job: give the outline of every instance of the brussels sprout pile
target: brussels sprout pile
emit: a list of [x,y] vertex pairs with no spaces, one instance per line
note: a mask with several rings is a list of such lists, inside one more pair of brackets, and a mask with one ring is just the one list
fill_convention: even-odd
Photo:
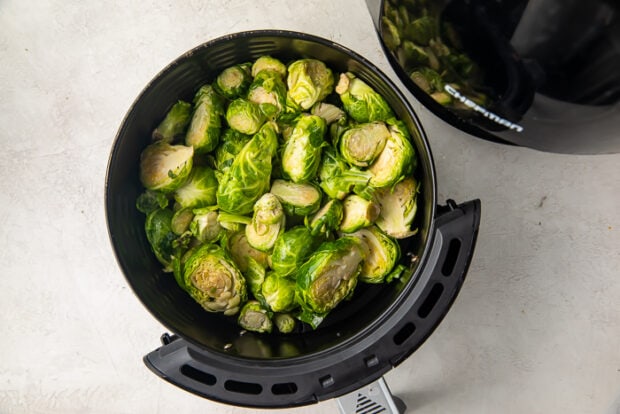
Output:
[[143,150],[140,160],[140,179],[144,188],[135,205],[146,217],[144,230],[156,258],[178,283],[204,310],[236,317],[241,328],[257,332],[293,332],[303,321],[315,329],[341,301],[351,298],[358,283],[388,283],[406,271],[399,261],[401,255],[398,240],[416,234],[413,224],[419,185],[413,174],[417,158],[406,125],[397,119],[384,98],[352,73],[336,74],[319,59],[300,59],[286,64],[275,58],[263,55],[258,60],[226,68],[210,83],[199,88],[192,103],[181,101],[174,104],[152,134],[153,142]]
[[439,9],[428,0],[385,0],[381,22],[381,32],[384,43],[413,82],[422,90],[442,105],[459,111],[464,115],[471,112],[470,108],[444,90],[446,84],[478,104],[484,106],[489,104],[490,99],[482,90],[482,73],[480,68],[465,51],[458,33],[450,22],[441,19]]

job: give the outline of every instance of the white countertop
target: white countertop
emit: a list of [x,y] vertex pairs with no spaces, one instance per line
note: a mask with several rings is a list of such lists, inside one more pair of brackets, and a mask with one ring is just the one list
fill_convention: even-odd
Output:
[[[157,378],[142,363],[141,356],[157,347],[164,329],[136,299],[115,261],[107,234],[104,212],[104,179],[108,156],[117,128],[136,95],[161,68],[188,49],[220,35],[250,29],[278,28],[301,31],[329,38],[360,53],[389,73],[363,0],[295,2],[283,0],[253,1],[244,0],[108,2],[3,0],[0,4],[0,188],[0,329],[0,413],[249,413],[257,410],[232,407],[196,397]],[[390,388],[416,413],[620,413],[620,155],[588,156],[557,155],[485,142],[456,131],[414,102],[430,139],[438,178],[439,200],[482,199],[482,219],[475,256],[462,291],[442,324],[420,349],[386,376]],[[337,413],[336,402],[328,401],[314,406],[283,410],[279,413]]]

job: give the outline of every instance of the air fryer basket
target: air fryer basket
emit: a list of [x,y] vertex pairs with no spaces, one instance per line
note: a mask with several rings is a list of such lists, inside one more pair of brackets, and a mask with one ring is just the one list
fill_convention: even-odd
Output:
[[[145,363],[157,374],[176,385],[202,396],[235,405],[266,407],[279,407],[301,405],[344,394],[375,380],[421,345],[443,318],[457,294],[472,256],[479,222],[479,200],[457,206],[453,201],[445,207],[436,208],[435,176],[431,153],[423,130],[409,104],[388,78],[371,63],[354,52],[330,41],[301,33],[280,31],[251,31],[225,36],[206,43],[188,52],[170,64],[149,83],[133,104],[121,125],[111,152],[106,179],[106,209],[109,233],[120,267],[136,295],[157,320],[174,334],[162,336],[163,346],[145,356]],[[271,55],[287,62],[300,57],[312,57],[322,60],[336,72],[352,71],[383,95],[399,118],[405,122],[412,134],[418,160],[416,175],[422,184],[417,217],[418,235],[402,242],[402,260],[411,270],[399,280],[385,285],[359,285],[353,300],[340,305],[317,330],[308,329],[290,335],[242,333],[234,319],[206,312],[178,287],[172,276],[161,271],[161,267],[151,252],[143,230],[144,216],[134,208],[135,200],[142,190],[137,169],[140,152],[149,143],[151,130],[177,99],[190,100],[201,85],[212,81],[221,70],[234,64],[253,60],[262,55]]]

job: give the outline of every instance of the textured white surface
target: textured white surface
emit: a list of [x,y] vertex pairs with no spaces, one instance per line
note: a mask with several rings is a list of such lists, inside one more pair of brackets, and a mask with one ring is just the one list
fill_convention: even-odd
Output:
[[[184,392],[155,377],[142,365],[141,356],[158,346],[158,337],[164,330],[135,298],[115,262],[108,239],[103,208],[103,186],[108,155],[116,130],[135,96],[160,69],[188,49],[219,35],[249,29],[275,28],[302,31],[329,38],[359,52],[389,73],[363,0],[295,2],[291,1],[158,1],[124,2],[3,0],[0,4],[0,143],[0,329],[0,413],[248,413],[256,411],[214,403]],[[619,413],[620,378],[620,155],[594,156],[556,155],[488,143],[457,132],[414,103],[430,138],[438,176],[439,200],[481,198],[484,212],[475,256],[466,282],[450,313],[432,336],[417,352],[386,376],[389,386],[417,413]],[[338,412],[334,400],[314,406],[280,411],[293,414]]]

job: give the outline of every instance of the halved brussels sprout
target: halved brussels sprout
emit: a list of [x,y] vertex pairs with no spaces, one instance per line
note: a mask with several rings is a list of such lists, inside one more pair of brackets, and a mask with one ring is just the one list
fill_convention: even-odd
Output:
[[285,277],[293,274],[299,267],[310,255],[318,245],[319,239],[313,236],[308,228],[301,226],[296,226],[280,234],[275,243],[273,249],[271,256],[271,266],[278,276]]
[[346,113],[342,109],[335,105],[324,102],[318,102],[313,106],[311,110],[311,114],[314,115],[319,116],[324,119],[325,123],[329,125],[335,122],[337,122],[346,117]]
[[380,211],[379,205],[372,201],[363,198],[355,194],[351,194],[346,197],[343,202],[343,218],[339,226],[340,231],[347,233],[352,233],[364,227],[370,226],[378,218]]
[[312,235],[317,235],[322,234],[329,235],[330,232],[338,229],[343,218],[343,206],[341,201],[337,199],[331,199],[306,223]]
[[288,215],[305,216],[314,213],[319,209],[321,201],[321,192],[316,185],[308,183],[296,183],[279,179],[273,181],[270,192],[278,197],[285,211]]
[[214,171],[210,168],[206,166],[194,166],[187,181],[179,188],[174,193],[174,200],[182,207],[201,207],[215,205],[217,201],[216,195],[218,184]]
[[[273,318],[273,322],[276,326],[279,332],[284,333],[289,333],[293,331],[296,325],[296,321],[290,314],[286,313],[276,313]],[[299,354],[299,350],[295,350],[295,352],[290,352],[291,356]]]
[[237,321],[239,325],[246,330],[261,333],[270,333],[272,329],[272,322],[269,315],[269,311],[262,306],[258,301],[253,300],[247,302],[242,308]]
[[406,67],[419,66],[426,66],[430,64],[430,60],[431,58],[428,52],[423,48],[417,45],[409,40],[404,40],[397,51],[397,57],[402,66]]
[[218,213],[214,209],[208,208],[194,210],[194,216],[189,226],[189,229],[193,236],[199,241],[203,243],[209,243],[218,240],[222,235],[224,230],[220,225],[218,221]]
[[361,242],[356,237],[342,237],[335,240],[322,243],[319,247],[299,269],[296,275],[296,297],[302,308],[302,312],[297,318],[307,323],[316,329],[331,310],[352,293],[356,285],[364,257]]
[[285,218],[284,211],[278,197],[270,193],[266,193],[258,199],[254,206],[254,213],[251,223],[246,226],[245,231],[248,242],[252,247],[262,251],[270,251],[273,247],[278,236],[285,226]]
[[153,211],[157,209],[162,209],[168,207],[169,201],[167,195],[163,193],[158,191],[146,190],[138,196],[136,202],[136,206],[137,210],[145,214],[148,214]]
[[381,32],[383,40],[388,49],[393,50],[399,46],[401,42],[400,34],[398,29],[396,25],[387,17],[383,16],[381,20]]
[[376,121],[386,121],[394,116],[393,112],[384,98],[366,83],[351,73],[347,72],[340,75],[339,81],[335,90],[339,94],[345,110],[349,116],[359,123],[364,123]]
[[274,273],[269,273],[266,276],[261,288],[261,291],[266,303],[273,312],[287,312],[292,310],[298,306],[295,300],[295,281],[284,277],[280,277]]
[[256,77],[260,72],[265,71],[272,71],[276,73],[283,78],[286,76],[287,72],[286,66],[279,60],[270,56],[265,55],[256,59],[252,66],[251,72],[253,77]]
[[392,186],[414,170],[416,166],[416,159],[414,149],[410,141],[410,137],[406,127],[401,121],[394,120],[389,127],[390,135],[383,150],[379,156],[367,171],[372,174],[369,184],[376,188]]
[[287,85],[288,87],[288,95],[294,103],[298,105],[304,110],[310,109],[315,103],[324,99],[333,91],[334,83],[334,79],[332,71],[321,61],[314,59],[301,59],[291,63],[288,67]]
[[192,168],[194,151],[192,147],[181,145],[171,145],[161,140],[146,147],[142,152],[140,158],[140,179],[145,188],[151,190],[156,190],[167,193],[172,192],[184,184],[188,177]]
[[261,110],[268,118],[273,119],[277,117],[283,110],[286,104],[286,86],[280,75],[272,71],[263,70],[256,76],[249,89],[248,96],[248,100],[258,105]]
[[411,225],[415,217],[417,206],[417,195],[419,192],[420,184],[412,177],[407,177],[398,183],[392,188],[385,188],[377,190],[374,197],[380,206],[380,214],[376,221],[376,225],[387,234],[392,237],[399,239],[408,237],[417,233],[417,230],[412,230]]
[[247,294],[245,280],[223,248],[215,244],[204,244],[195,250],[187,260],[183,268],[183,273],[186,290],[194,300],[200,304],[204,309],[210,312],[221,312],[225,315],[233,315],[238,312],[241,306],[247,299]]
[[262,285],[265,279],[267,270],[266,266],[261,265],[259,262],[252,257],[247,257],[247,269],[244,275],[246,281],[247,287],[255,298],[264,306],[267,307],[267,305],[262,294]]
[[156,209],[146,216],[145,229],[147,239],[157,259],[164,267],[164,271],[172,271],[171,267],[172,259],[175,253],[174,242],[178,237],[172,230],[171,223],[173,212],[168,209]]
[[242,149],[235,159],[230,167],[224,174],[220,180],[217,193],[217,202],[220,209],[230,213],[243,214],[252,213],[254,204],[263,194],[269,190],[272,167],[272,159],[276,154],[278,142],[275,124],[268,122],[252,138]]
[[194,97],[194,110],[190,124],[185,137],[185,145],[192,146],[197,153],[206,153],[211,151],[218,145],[221,129],[221,117],[224,112],[224,105],[223,100],[214,90],[210,85],[203,85]]
[[321,117],[307,114],[302,114],[297,121],[291,135],[284,145],[282,156],[282,170],[290,180],[297,183],[309,181],[315,177],[321,160],[321,149],[325,145],[324,136],[326,128],[325,122]]
[[180,236],[189,230],[190,225],[194,217],[193,209],[189,208],[182,208],[174,212],[171,221],[171,229],[175,234]]
[[237,155],[245,145],[251,138],[251,136],[241,133],[231,128],[225,130],[221,137],[220,143],[215,151],[215,159],[214,163],[217,170],[223,173],[229,168]]
[[224,69],[217,77],[213,85],[214,89],[222,95],[231,100],[245,95],[252,80],[251,71],[251,64],[238,64]]
[[355,126],[343,132],[340,138],[339,145],[340,152],[345,160],[351,164],[360,167],[366,167],[372,164],[382,151],[390,134],[389,130],[383,122],[372,122]]
[[257,104],[243,98],[237,98],[229,104],[225,115],[227,123],[233,129],[244,134],[252,135],[258,132],[265,120],[265,116]]
[[165,117],[159,125],[155,129],[152,134],[152,138],[157,141],[160,140],[171,144],[177,137],[183,135],[188,124],[191,118],[192,105],[189,102],[179,101],[170,108]]
[[359,230],[348,235],[359,238],[364,249],[365,256],[359,278],[360,281],[368,283],[382,283],[395,267],[400,257],[400,248],[397,242],[388,236],[375,226],[371,226]]
[[252,247],[248,242],[245,234],[245,230],[239,231],[230,236],[227,241],[227,248],[233,260],[241,272],[245,275],[249,268],[250,267],[249,260],[252,259],[258,263],[263,268],[268,267],[269,261],[269,255],[266,253]]

